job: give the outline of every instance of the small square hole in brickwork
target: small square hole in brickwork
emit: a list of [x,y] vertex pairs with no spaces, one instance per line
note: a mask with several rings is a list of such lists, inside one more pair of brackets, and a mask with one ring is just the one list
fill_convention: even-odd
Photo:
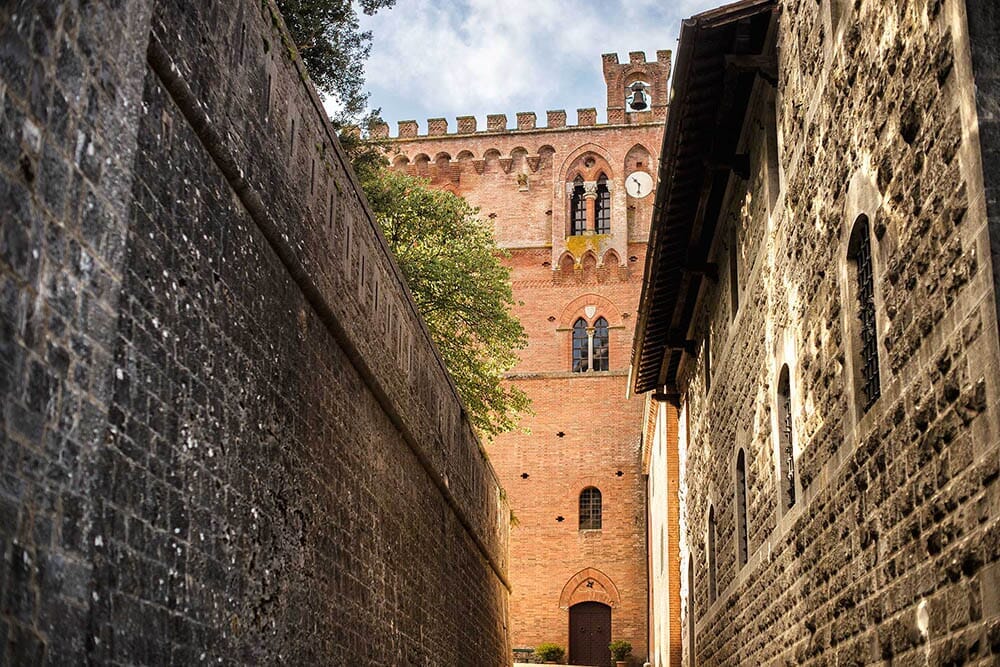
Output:
[[526,479],[530,477],[529,473],[525,472],[520,475],[522,479]]
[[565,519],[562,515],[556,517],[556,521],[559,522],[563,522]]
[[565,433],[561,431],[556,433],[557,437],[561,438],[565,436]]
[[616,473],[617,478],[618,477],[622,477],[624,475],[623,471],[619,470]]

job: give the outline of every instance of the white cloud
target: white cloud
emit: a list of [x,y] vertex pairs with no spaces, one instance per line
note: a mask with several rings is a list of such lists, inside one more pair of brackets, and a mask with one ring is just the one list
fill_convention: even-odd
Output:
[[617,51],[623,60],[628,50],[645,50],[649,59],[654,59],[656,49],[674,49],[681,18],[718,4],[707,0],[683,0],[671,3],[653,0],[595,2],[554,0],[398,0],[398,5],[363,21],[363,27],[372,31],[375,39],[366,71],[372,106],[381,106],[387,121],[415,118],[422,124],[426,117],[446,116],[452,129],[456,115],[477,115],[482,125],[486,113],[506,113],[511,121],[515,111],[535,111],[542,118],[546,109],[566,108],[573,123],[577,107],[597,107],[602,118],[606,104],[600,54]]

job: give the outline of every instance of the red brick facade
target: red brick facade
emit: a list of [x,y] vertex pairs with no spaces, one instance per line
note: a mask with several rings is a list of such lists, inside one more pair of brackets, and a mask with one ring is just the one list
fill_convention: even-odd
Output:
[[[498,243],[508,250],[518,314],[530,340],[510,378],[531,397],[535,414],[521,423],[528,432],[503,435],[487,448],[518,521],[511,534],[511,637],[514,647],[531,647],[547,641],[570,648],[569,607],[581,601],[597,601],[612,606],[612,638],[630,640],[640,665],[647,653],[646,505],[641,456],[642,399],[626,400],[628,368],[653,198],[648,185],[655,185],[666,100],[670,52],[658,52],[656,61],[647,63],[642,53],[630,53],[630,62],[619,64],[615,54],[603,56],[610,124],[594,124],[594,109],[578,110],[579,125],[565,127],[565,111],[548,111],[546,128],[538,128],[534,113],[519,113],[513,130],[502,115],[490,115],[487,131],[476,131],[474,117],[458,118],[458,134],[450,134],[444,118],[428,124],[430,136],[418,136],[414,121],[400,122],[394,166],[431,179],[432,185],[461,194],[494,223]],[[599,318],[608,323],[608,371],[572,372],[573,324],[582,318],[600,343]],[[579,530],[579,496],[589,486],[601,491],[603,516],[601,530]],[[626,111],[626,90],[636,79],[647,83],[649,111],[636,113]],[[583,182],[586,228],[582,234],[572,234],[572,200],[577,175]],[[600,233],[601,175],[606,176],[605,206],[610,206],[609,233]],[[626,190],[626,177],[642,171],[651,177],[635,197]]]

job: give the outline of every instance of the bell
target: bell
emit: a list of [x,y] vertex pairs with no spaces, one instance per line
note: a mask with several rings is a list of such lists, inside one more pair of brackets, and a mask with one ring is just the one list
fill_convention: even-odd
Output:
[[645,94],[641,89],[635,89],[630,99],[629,106],[632,110],[640,111],[646,109],[648,105],[647,104]]

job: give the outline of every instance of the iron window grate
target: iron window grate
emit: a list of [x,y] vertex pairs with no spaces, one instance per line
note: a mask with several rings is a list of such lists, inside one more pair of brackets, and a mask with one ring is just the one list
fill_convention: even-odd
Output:
[[602,501],[601,492],[596,488],[592,487],[588,487],[581,492],[579,502],[580,530],[602,529]]
[[862,394],[864,399],[863,407],[866,413],[880,396],[878,344],[874,296],[874,281],[869,227],[867,221],[863,221],[859,230],[858,244],[855,258],[857,278],[858,317],[860,321]]

